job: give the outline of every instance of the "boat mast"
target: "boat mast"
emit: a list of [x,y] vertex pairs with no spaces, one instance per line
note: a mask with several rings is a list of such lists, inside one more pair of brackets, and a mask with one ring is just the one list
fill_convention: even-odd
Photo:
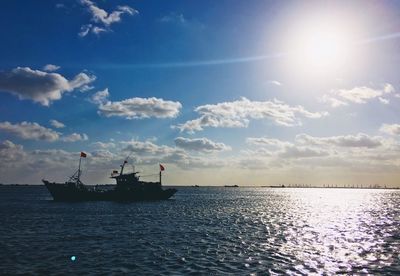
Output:
[[159,182],[161,186],[162,178],[162,171],[166,170],[165,169],[163,165],[159,164],[159,170],[160,168],[159,175]]
[[129,163],[126,161],[128,160],[124,160],[123,165],[121,165],[121,168],[120,175],[124,174],[123,173],[124,168],[125,164]]
[[80,182],[81,170],[81,162],[82,156],[81,154],[79,161],[78,171],[77,182]]

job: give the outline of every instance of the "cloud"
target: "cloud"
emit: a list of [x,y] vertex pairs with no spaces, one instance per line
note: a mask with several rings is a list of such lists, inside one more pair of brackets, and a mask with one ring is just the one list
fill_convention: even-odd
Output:
[[70,92],[75,89],[80,88],[94,81],[97,77],[88,75],[85,73],[80,73],[71,80],[70,81],[58,73],[50,73],[37,70],[33,70],[28,67],[18,67],[9,71],[4,71],[0,72],[0,90],[15,95],[20,99],[29,99],[35,102],[37,102],[45,106],[49,106],[52,101],[59,100],[62,98],[62,94],[66,92]]
[[50,120],[51,127],[52,126],[56,128],[64,128],[65,126],[63,123],[53,119],[54,120]]
[[89,139],[87,135],[85,134],[71,133],[73,134],[67,135],[69,136],[62,137],[62,141],[66,142],[70,142],[85,141]]
[[276,80],[269,80],[268,83],[276,86],[282,86],[282,83]]
[[81,25],[80,32],[77,34],[81,37],[84,37],[89,34],[90,30],[91,30],[93,25],[91,24],[87,24],[82,26]]
[[380,129],[380,131],[390,135],[400,135],[400,124],[383,124]]
[[128,6],[117,6],[116,10],[109,13],[102,9],[97,6],[93,1],[87,0],[81,0],[80,3],[85,6],[90,13],[92,17],[91,19],[94,23],[99,25],[90,24],[86,24],[82,26],[80,32],[77,34],[83,38],[91,32],[97,35],[101,33],[111,31],[110,26],[115,23],[121,21],[121,16],[124,14],[130,15],[134,15],[139,13],[138,11]]
[[384,104],[389,104],[390,102],[390,100],[382,97],[380,97],[378,98],[381,103]]
[[0,122],[0,131],[11,134],[23,139],[35,140],[39,140],[52,142],[57,141],[60,137],[60,133],[48,128],[46,128],[36,123],[32,123],[23,121],[25,122],[14,124],[12,124],[9,122]]
[[336,108],[336,107],[348,105],[348,103],[333,97],[329,95],[323,95],[321,100],[322,102],[327,103],[333,107]]
[[328,156],[329,152],[324,150],[301,146],[291,145],[289,145],[284,147],[283,151],[279,152],[279,157],[284,158],[306,158],[319,157]]
[[330,137],[315,137],[305,134],[300,134],[296,136],[296,142],[303,144],[316,145],[330,145],[338,147],[345,147],[374,148],[382,146],[382,137],[377,136],[373,137],[363,133],[359,133],[356,135],[332,136]]
[[61,68],[60,67],[60,66],[55,65],[51,64],[48,64],[44,66],[43,69],[45,71],[51,72],[56,71]]
[[320,118],[329,114],[326,112],[309,112],[301,106],[290,106],[278,100],[268,101],[251,101],[245,98],[241,98],[240,100],[215,104],[211,104],[200,106],[195,109],[201,116],[196,119],[188,121],[183,124],[178,125],[173,127],[180,129],[180,131],[186,131],[190,133],[203,130],[204,127],[215,127],[234,128],[247,127],[250,119],[268,119],[277,125],[286,126],[291,126],[302,125],[299,116],[310,118]]
[[176,151],[176,149],[171,147],[165,146],[159,146],[150,141],[145,141],[145,142],[134,140],[130,140],[132,141],[123,141],[119,143],[124,146],[124,150],[128,152],[131,152],[139,155],[154,155],[159,156],[172,153]]
[[119,142],[123,147],[121,152],[125,153],[130,152],[132,157],[135,158],[136,163],[141,164],[155,164],[160,162],[173,164],[181,168],[187,169],[206,168],[214,168],[223,166],[226,163],[220,159],[211,157],[197,156],[193,154],[188,154],[186,150],[182,148],[163,145],[158,145],[150,141],[142,141],[132,140],[130,141],[125,141]]
[[108,143],[97,141],[99,142],[95,142],[91,144],[92,147],[98,149],[102,149],[100,150],[114,148],[116,147],[116,144],[112,142],[108,142]]
[[92,101],[98,104],[99,114],[107,117],[111,117],[115,116],[119,117],[123,117],[127,119],[139,119],[155,117],[156,118],[173,118],[177,116],[182,106],[180,102],[168,101],[158,98],[153,97],[149,98],[138,98],[138,97],[127,99],[120,101],[110,102],[112,101],[105,101],[109,94],[107,89],[98,92],[92,97]]
[[75,89],[83,87],[85,89],[86,89],[86,85],[94,81],[97,78],[94,76],[88,75],[85,73],[80,73],[77,75],[70,81],[69,82],[70,89]]
[[101,104],[105,104],[107,101],[108,96],[109,98],[109,92],[107,87],[106,89],[99,91],[92,95],[91,99],[91,103],[92,102],[99,105]]
[[364,86],[359,87],[355,87],[351,89],[343,89],[333,90],[328,94],[324,95],[322,98],[322,102],[329,103],[333,107],[337,107],[345,105],[349,103],[364,104],[368,101],[372,99],[378,98],[379,101],[384,104],[388,104],[389,100],[383,97],[384,96],[395,92],[394,86],[386,82],[381,89],[376,89]]
[[292,145],[293,144],[285,141],[282,141],[278,139],[274,139],[263,137],[254,138],[250,137],[246,139],[246,143],[250,144],[251,145],[264,146],[268,146],[272,147],[281,148]]
[[113,160],[116,157],[115,154],[114,154],[107,150],[98,150],[91,152],[91,157],[97,159],[109,160]]
[[[271,156],[273,155],[279,158],[303,158],[320,157],[329,155],[328,151],[321,149],[299,145],[277,139],[264,137],[252,138],[250,137],[245,140],[247,144],[260,147],[257,151],[251,151],[251,155],[260,157],[261,155],[267,156]],[[272,150],[266,150],[265,147],[266,147]]]
[[0,159],[2,166],[8,167],[10,164],[11,166],[10,162],[14,162],[18,160],[20,160],[25,157],[25,153],[22,145],[17,145],[12,142],[8,140],[6,140],[0,143]]
[[[26,140],[31,140],[53,142],[58,141],[69,142],[84,141],[88,140],[88,135],[84,134],[73,133],[65,136],[61,133],[49,128],[44,127],[35,122],[27,122],[25,121],[20,123],[12,124],[6,121],[7,122],[0,122],[0,131],[17,137]],[[57,123],[62,124],[62,123],[56,121]]]
[[343,169],[366,170],[381,168],[387,170],[400,165],[400,143],[392,139],[385,139],[379,136],[372,136],[362,133],[355,135],[348,135],[324,137],[314,137],[307,134],[300,134],[295,137],[295,142],[293,143],[276,139],[269,139],[264,137],[256,138],[248,138],[247,143],[258,149],[254,150],[246,150],[242,151],[246,159],[252,158],[268,162],[270,166],[279,166],[286,169],[299,167],[304,168],[342,167]]
[[212,152],[227,151],[232,149],[228,146],[223,143],[217,143],[210,140],[206,138],[200,138],[192,139],[181,137],[177,137],[174,141],[177,147],[187,150],[194,151],[203,152],[201,151],[208,152]]
[[171,22],[175,23],[179,23],[184,24],[186,21],[185,17],[180,13],[181,14],[173,13],[168,14],[170,15],[166,15],[160,18],[159,21],[165,23],[171,23]]

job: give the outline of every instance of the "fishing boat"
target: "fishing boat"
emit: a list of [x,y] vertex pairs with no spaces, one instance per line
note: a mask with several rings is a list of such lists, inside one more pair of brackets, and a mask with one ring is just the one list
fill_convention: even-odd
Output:
[[103,188],[98,185],[86,185],[82,183],[81,178],[82,173],[81,166],[82,159],[87,157],[86,153],[82,152],[80,154],[78,169],[65,183],[59,183],[53,182],[43,179],[42,181],[52,196],[55,201],[66,201],[70,202],[75,201],[140,201],[163,200],[171,198],[178,190],[172,188],[166,189],[162,189],[162,172],[166,169],[163,165],[159,163],[159,181],[155,182],[148,182],[140,180],[139,172],[124,173],[124,169],[128,162],[126,158],[120,167],[120,171],[114,170],[111,174],[111,178],[116,180],[116,184],[111,188]]

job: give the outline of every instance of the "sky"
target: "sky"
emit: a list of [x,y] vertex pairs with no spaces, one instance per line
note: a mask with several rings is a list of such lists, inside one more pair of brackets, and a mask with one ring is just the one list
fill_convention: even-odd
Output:
[[5,0],[0,3],[0,121],[0,182],[39,184],[41,180],[64,181],[77,169],[80,152],[85,152],[82,181],[88,184],[113,183],[110,174],[128,157],[129,170],[140,171],[143,180],[153,181],[161,162],[164,166],[163,185],[269,185],[284,184],[333,185],[377,185],[400,188],[400,82],[398,77],[400,56],[400,3],[396,1],[186,1],[94,0],[38,1]]

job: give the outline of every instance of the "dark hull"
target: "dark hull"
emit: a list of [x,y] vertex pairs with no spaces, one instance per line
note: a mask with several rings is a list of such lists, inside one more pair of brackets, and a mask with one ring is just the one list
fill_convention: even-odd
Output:
[[55,201],[66,201],[70,202],[77,201],[141,201],[164,200],[168,199],[174,195],[177,191],[176,189],[163,189],[160,187],[147,187],[143,185],[136,188],[126,189],[120,189],[116,188],[111,190],[102,190],[90,189],[85,186],[79,188],[73,185],[50,182],[43,179],[43,182]]

